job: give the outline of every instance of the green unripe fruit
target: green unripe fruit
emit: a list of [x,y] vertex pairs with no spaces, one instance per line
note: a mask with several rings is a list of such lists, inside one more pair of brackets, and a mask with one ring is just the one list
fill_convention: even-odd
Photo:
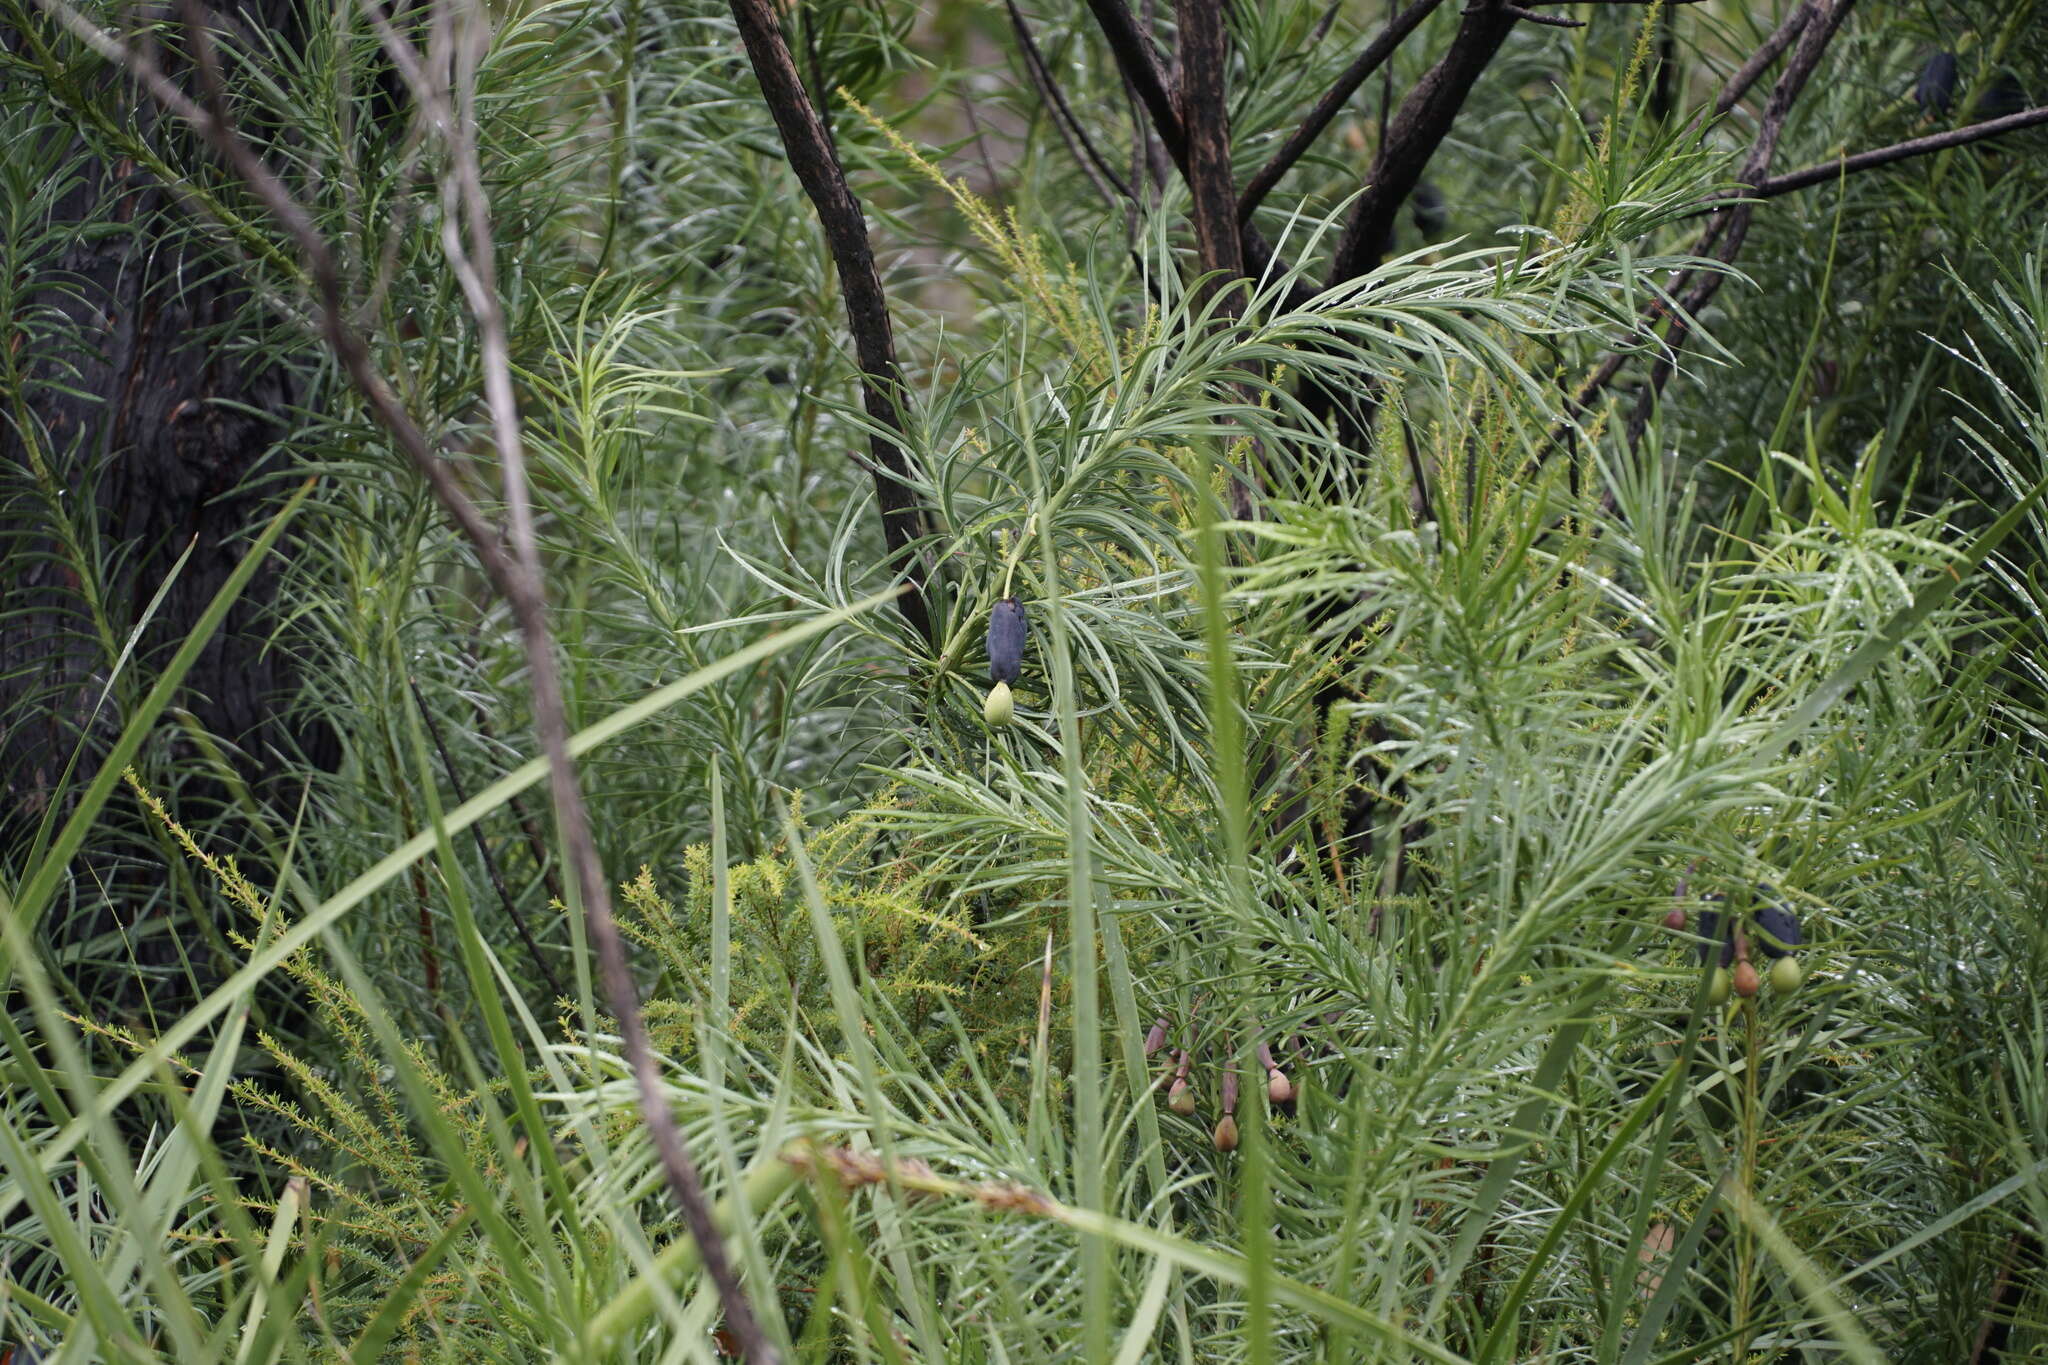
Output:
[[1184,1079],[1176,1079],[1169,1090],[1168,1107],[1175,1113],[1184,1117],[1191,1117],[1196,1111],[1196,1100],[1192,1090]]
[[1774,991],[1788,994],[1797,990],[1803,980],[1804,971],[1797,960],[1788,955],[1780,958],[1774,963],[1770,973],[1770,982]]
[[1717,1006],[1725,1004],[1729,997],[1732,984],[1730,974],[1726,968],[1714,968],[1710,982],[1708,992],[1708,1003]]
[[1010,686],[1005,682],[997,682],[991,689],[987,697],[984,708],[985,722],[992,728],[1001,728],[1010,725],[1014,714],[1014,699]]

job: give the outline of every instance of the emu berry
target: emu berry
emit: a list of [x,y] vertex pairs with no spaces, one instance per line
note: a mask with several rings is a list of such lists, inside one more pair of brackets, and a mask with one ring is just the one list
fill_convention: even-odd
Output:
[[999,684],[1015,684],[1020,678],[1022,655],[1028,632],[1028,619],[1024,606],[1015,596],[998,601],[991,610],[987,634],[987,647],[991,680]]
[[1708,961],[1715,941],[1721,943],[1720,966],[1725,969],[1733,964],[1735,952],[1734,937],[1735,919],[1715,910],[1705,910],[1700,913],[1698,933],[1703,940],[1695,949],[1702,964]]
[[1784,958],[1790,949],[1798,947],[1803,941],[1802,932],[1796,916],[1781,905],[1769,904],[1756,911],[1755,922],[1759,933],[1756,940],[1767,957],[1776,960]]
[[1774,991],[1787,994],[1797,990],[1803,980],[1803,969],[1795,958],[1788,955],[1779,958],[1772,967],[1770,973],[1770,983]]
[[1957,80],[1958,61],[1954,52],[1938,51],[1930,56],[1918,75],[1913,93],[1916,102],[1925,113],[1946,114],[1952,106]]

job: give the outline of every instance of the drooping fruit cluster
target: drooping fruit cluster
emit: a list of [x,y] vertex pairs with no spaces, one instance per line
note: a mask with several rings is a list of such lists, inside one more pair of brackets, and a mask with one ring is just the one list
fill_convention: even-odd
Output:
[[[1212,1129],[1212,1143],[1217,1150],[1228,1153],[1239,1147],[1240,1133],[1235,1114],[1240,1092],[1240,1081],[1234,1064],[1224,1068],[1220,1084],[1221,1115]],[[1175,1050],[1172,1077],[1167,1090],[1166,1107],[1181,1117],[1192,1118],[1197,1110],[1197,1100],[1189,1077],[1192,1059],[1192,1046]],[[1261,1040],[1256,1049],[1259,1063],[1265,1072],[1267,1101],[1276,1109],[1290,1109],[1299,1093],[1265,1041]],[[1171,1023],[1164,1017],[1158,1018],[1147,1033],[1143,1050],[1148,1057],[1166,1048]]]
[[[1764,978],[1752,961],[1751,951],[1753,944],[1772,964],[1767,975],[1774,991],[1788,995],[1802,984],[1804,971],[1791,952],[1804,942],[1797,915],[1775,899],[1775,890],[1766,884],[1757,886],[1761,904],[1748,917],[1720,908],[1723,898],[1716,894],[1703,897],[1718,908],[1703,910],[1699,915],[1697,957],[1703,967],[1712,959],[1717,944],[1720,952],[1708,985],[1708,1003],[1719,1007],[1732,995],[1752,999],[1760,992]],[[1665,916],[1665,926],[1681,931],[1686,927],[1685,912],[1676,909]]]

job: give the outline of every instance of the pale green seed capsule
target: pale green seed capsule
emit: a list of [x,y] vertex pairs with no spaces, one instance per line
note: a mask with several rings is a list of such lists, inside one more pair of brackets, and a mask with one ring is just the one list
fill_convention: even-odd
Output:
[[1732,981],[1729,971],[1724,968],[1715,968],[1709,985],[1708,1000],[1710,1005],[1718,1006],[1725,1004],[1729,997],[1732,986]]
[[1774,991],[1788,994],[1798,989],[1803,980],[1803,969],[1796,959],[1788,955],[1777,960],[1770,971],[1770,982]]
[[984,719],[991,728],[1007,727],[1012,721],[1014,714],[1014,699],[1010,686],[1005,682],[997,682],[990,690],[984,706]]

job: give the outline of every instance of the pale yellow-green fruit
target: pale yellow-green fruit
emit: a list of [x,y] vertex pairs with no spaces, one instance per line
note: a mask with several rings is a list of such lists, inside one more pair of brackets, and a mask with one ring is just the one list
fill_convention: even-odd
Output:
[[1798,989],[1803,980],[1803,967],[1790,955],[1777,959],[1770,971],[1770,982],[1774,991],[1781,993],[1790,993]]
[[1717,1006],[1724,1004],[1729,997],[1732,985],[1730,974],[1725,968],[1715,968],[1710,981],[1707,1001],[1712,1005]]
[[1192,1116],[1196,1109],[1196,1100],[1192,1090],[1184,1079],[1176,1079],[1170,1088],[1167,1104],[1172,1111],[1184,1117]]
[[997,682],[991,689],[985,702],[984,711],[985,722],[992,728],[1008,726],[1012,721],[1014,714],[1014,697],[1007,682]]

